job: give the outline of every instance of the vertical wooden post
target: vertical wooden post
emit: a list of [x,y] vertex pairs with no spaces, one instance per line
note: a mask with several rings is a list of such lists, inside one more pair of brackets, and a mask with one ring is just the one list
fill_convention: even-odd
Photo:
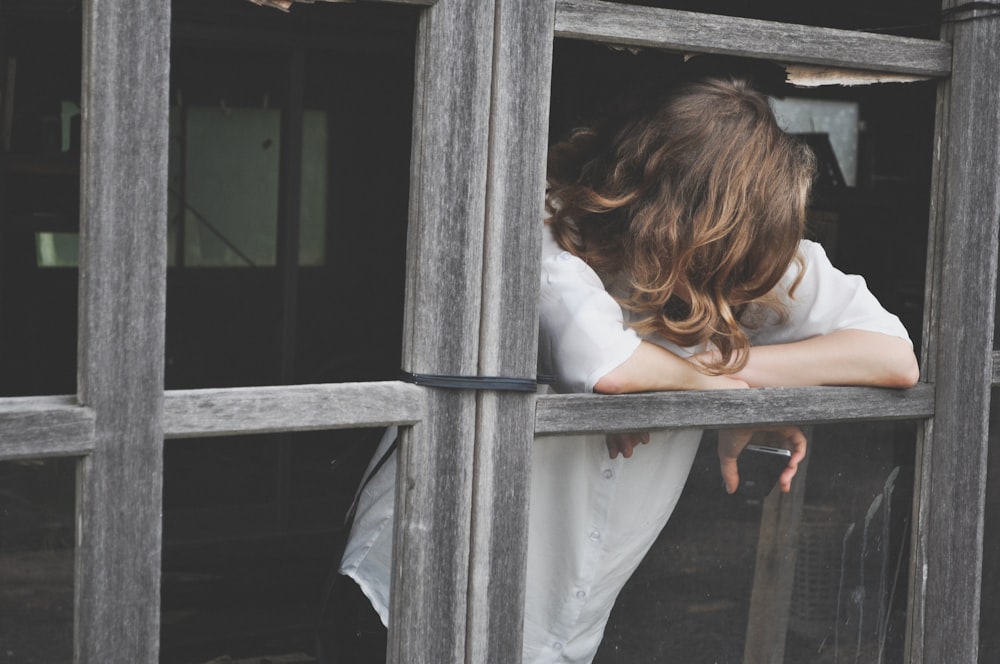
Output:
[[81,194],[81,242],[78,399],[96,413],[95,451],[81,462],[79,477],[75,658],[79,663],[156,662],[158,658],[162,459],[162,409],[166,255],[167,166],[170,3],[159,0],[85,0],[84,5]]
[[[492,0],[442,0],[422,13],[418,29],[404,331],[403,368],[410,372],[470,376],[477,374],[483,240],[486,194],[494,4]],[[430,389],[425,423],[404,432],[397,471],[397,492],[389,647],[390,663],[433,664],[464,661],[476,400],[473,390]]]
[[[489,172],[479,364],[480,374],[534,378],[536,371],[537,343],[537,301],[541,229],[543,215],[554,16],[554,2],[547,0],[498,0],[496,13]],[[504,664],[518,659],[521,649],[531,443],[534,437],[534,393],[484,392],[479,394],[478,405],[467,638],[467,662]]]
[[940,224],[935,237],[938,269],[929,331],[935,336],[928,347],[937,349],[933,371],[936,390],[935,418],[927,426],[919,454],[920,473],[917,497],[908,662],[977,663],[987,440],[991,380],[998,232],[1000,217],[1000,87],[1000,23],[990,18],[975,18],[980,10],[966,12],[948,30],[953,42],[952,78],[942,91],[944,118],[940,125],[940,164],[936,223]]

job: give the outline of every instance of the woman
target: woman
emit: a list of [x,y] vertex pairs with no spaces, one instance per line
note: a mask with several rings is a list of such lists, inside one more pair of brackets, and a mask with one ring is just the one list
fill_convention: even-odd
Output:
[[[810,151],[779,130],[766,99],[740,80],[712,78],[677,86],[662,103],[615,128],[580,129],[550,152],[548,206],[541,271],[539,370],[556,375],[556,391],[614,393],[684,389],[740,389],[768,385],[858,384],[906,387],[917,382],[917,366],[905,329],[867,290],[862,279],[844,275],[831,266],[820,246],[802,240],[805,209],[814,167]],[[616,597],[666,522],[688,476],[701,431],[612,436],[567,436],[538,439],[533,450],[523,662],[591,662]],[[364,492],[341,571],[355,579],[386,622],[393,468],[388,464]],[[720,464],[728,491],[737,487],[736,455],[755,433],[737,430],[720,435]],[[786,492],[807,444],[795,427],[765,433],[794,451],[780,482]]]

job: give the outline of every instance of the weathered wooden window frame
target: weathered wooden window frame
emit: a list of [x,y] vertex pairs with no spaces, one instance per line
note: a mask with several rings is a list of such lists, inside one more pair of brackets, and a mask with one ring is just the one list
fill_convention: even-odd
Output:
[[1000,357],[992,352],[1000,187],[1000,97],[997,93],[999,23],[973,20],[948,26],[942,41],[919,40],[578,0],[393,0],[424,6],[418,31],[403,369],[420,373],[531,377],[535,372],[538,215],[542,203],[552,35],[691,52],[720,52],[777,60],[940,77],[924,335],[923,384],[906,392],[856,388],[788,388],[739,394],[684,393],[606,397],[436,390],[395,383],[162,391],[166,257],[167,102],[170,18],[169,0],[84,0],[79,384],[77,397],[0,398],[0,459],[54,456],[79,456],[76,662],[156,661],[158,654],[162,447],[164,438],[405,424],[397,495],[396,552],[389,662],[507,662],[520,645],[529,449],[534,433],[896,418],[922,418],[912,562],[907,662],[976,662],[989,390],[1000,378]]

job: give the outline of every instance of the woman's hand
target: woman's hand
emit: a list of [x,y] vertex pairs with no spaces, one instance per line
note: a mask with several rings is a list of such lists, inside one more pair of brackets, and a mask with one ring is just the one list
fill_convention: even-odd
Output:
[[611,459],[616,458],[620,454],[625,458],[630,458],[633,453],[633,449],[640,444],[647,444],[650,439],[649,432],[626,432],[622,433],[606,434],[606,445]]
[[796,473],[798,465],[806,455],[807,440],[800,428],[793,426],[751,429],[725,429],[719,431],[718,446],[718,454],[720,462],[720,469],[727,493],[733,494],[739,486],[739,477],[737,459],[745,446],[750,443],[761,444],[788,449],[792,452],[788,465],[779,478],[781,492],[790,492],[792,479]]

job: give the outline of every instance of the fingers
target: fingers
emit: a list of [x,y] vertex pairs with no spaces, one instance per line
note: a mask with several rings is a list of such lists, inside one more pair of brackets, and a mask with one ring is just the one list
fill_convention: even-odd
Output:
[[807,440],[803,432],[797,427],[788,427],[781,432],[784,434],[783,446],[791,450],[792,455],[789,461],[788,465],[779,478],[779,484],[782,492],[788,493],[791,489],[792,480],[796,474],[798,465],[805,457],[807,449]]
[[649,442],[649,432],[625,432],[623,433],[606,434],[606,444],[610,458],[614,459],[620,454],[626,458],[630,458],[635,447],[640,444],[645,444]]
[[745,429],[727,429],[719,432],[718,445],[718,453],[720,464],[720,469],[726,492],[730,494],[734,493],[739,485],[739,477],[737,459],[740,453],[749,442],[753,434],[753,430]]

